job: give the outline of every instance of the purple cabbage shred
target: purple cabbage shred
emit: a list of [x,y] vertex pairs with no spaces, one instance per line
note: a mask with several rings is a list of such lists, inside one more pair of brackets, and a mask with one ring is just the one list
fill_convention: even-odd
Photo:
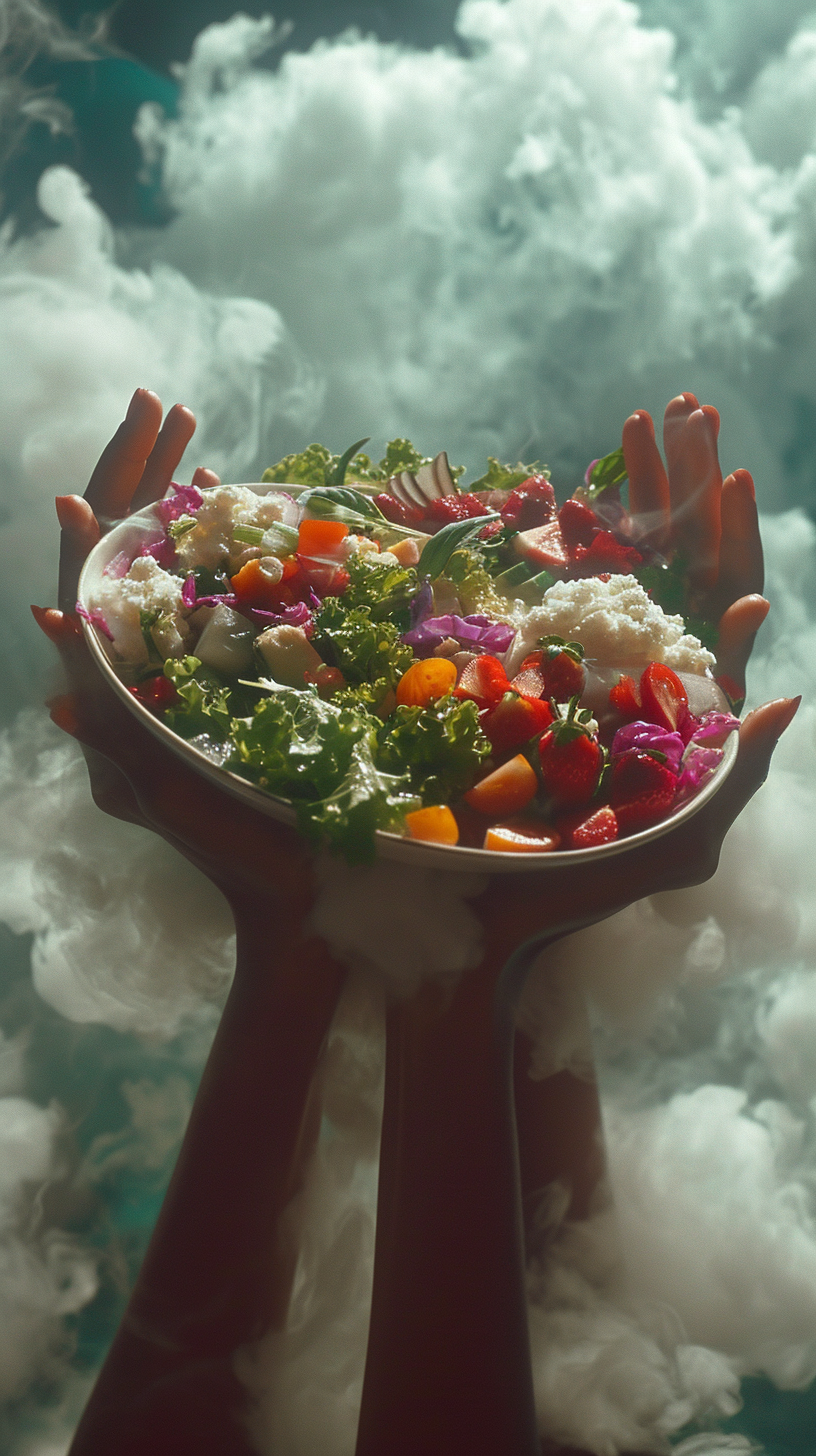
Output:
[[641,721],[636,721],[618,729],[612,742],[610,753],[613,758],[632,750],[655,750],[665,755],[668,768],[674,773],[680,773],[682,759],[685,748],[684,740],[678,732],[670,732],[658,726]]
[[494,622],[485,616],[476,614],[463,617],[453,614],[435,618],[427,617],[403,635],[403,640],[420,658],[430,656],[446,638],[454,638],[464,649],[475,649],[494,654],[504,653],[509,647],[515,635],[514,629],[503,623]]

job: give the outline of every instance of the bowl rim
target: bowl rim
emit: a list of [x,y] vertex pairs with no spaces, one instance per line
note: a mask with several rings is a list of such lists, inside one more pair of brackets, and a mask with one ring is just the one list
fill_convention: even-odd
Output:
[[[739,733],[731,732],[726,739],[721,762],[699,792],[665,820],[611,843],[588,848],[537,852],[492,851],[459,845],[439,845],[380,830],[374,833],[377,857],[411,864],[418,868],[431,868],[472,874],[527,873],[610,859],[657,840],[694,816],[717,792],[736,763]],[[296,827],[297,811],[289,801],[276,797],[236,773],[215,763],[191,742],[180,737],[136,698],[119,676],[107,650],[105,638],[83,617],[80,624],[89,650],[112,690],[150,733],[197,772],[253,808],[282,823]],[[105,565],[135,542],[146,544],[164,530],[152,504],[110,525],[84,561],[78,584],[78,603],[89,611],[93,583],[103,575]],[[280,482],[239,482],[234,485],[266,495],[278,488],[295,497],[308,488]]]

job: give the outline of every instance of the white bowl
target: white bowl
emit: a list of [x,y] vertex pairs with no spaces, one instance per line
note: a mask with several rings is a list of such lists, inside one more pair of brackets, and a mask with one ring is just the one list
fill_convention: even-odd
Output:
[[[647,829],[614,842],[592,848],[538,853],[510,853],[428,843],[383,832],[376,833],[377,856],[421,867],[473,873],[509,873],[530,872],[617,856],[660,837],[695,815],[719,789],[736,760],[739,736],[734,732],[727,737],[721,763],[696,796],[663,821]],[[83,629],[90,651],[115,693],[150,733],[197,772],[258,811],[289,825],[296,824],[296,812],[288,802],[270,795],[237,774],[216,765],[203,752],[173,732],[129,691],[112,660],[110,642],[83,618]],[[86,560],[79,580],[78,601],[90,611],[107,565],[122,551],[134,557],[144,546],[156,543],[165,534],[152,505],[120,522],[104,535]],[[252,482],[245,487],[263,495],[276,487],[271,484]],[[279,487],[296,496],[299,488],[288,485]]]

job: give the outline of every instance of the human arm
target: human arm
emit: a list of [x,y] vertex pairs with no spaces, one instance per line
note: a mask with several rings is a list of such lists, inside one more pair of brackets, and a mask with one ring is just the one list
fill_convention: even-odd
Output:
[[[65,497],[58,502],[62,534],[59,608],[34,612],[63,659],[69,690],[51,705],[54,719],[77,739],[85,752],[94,798],[104,811],[157,832],[202,870],[228,899],[237,926],[236,974],[200,1087],[174,1175],[122,1324],[75,1437],[73,1456],[111,1452],[182,1456],[249,1450],[238,1417],[244,1393],[231,1369],[235,1352],[285,1316],[296,1250],[281,1237],[283,1214],[297,1189],[320,1122],[312,1091],[314,1075],[344,979],[344,971],[305,926],[314,894],[312,856],[294,831],[239,803],[197,775],[156,740],[112,693],[88,652],[73,610],[80,566],[99,536],[99,521],[113,521],[163,495],[195,426],[190,412],[176,406],[161,426],[162,408],[156,396],[140,390],[92,476],[85,498]],[[217,479],[207,472],[197,472],[196,483],[206,487]]]

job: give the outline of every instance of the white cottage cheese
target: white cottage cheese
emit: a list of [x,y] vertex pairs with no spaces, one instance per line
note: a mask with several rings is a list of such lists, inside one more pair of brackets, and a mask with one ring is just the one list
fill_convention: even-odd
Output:
[[125,576],[121,580],[102,576],[94,604],[100,610],[113,637],[116,650],[126,662],[139,664],[148,662],[148,652],[141,627],[141,612],[159,612],[160,616],[152,632],[157,649],[165,657],[181,657],[191,634],[186,619],[187,611],[182,602],[183,579],[166,571],[150,556],[138,556],[133,562]]
[[204,502],[196,514],[196,525],[179,538],[176,545],[179,567],[188,570],[197,565],[214,570],[228,558],[230,575],[236,573],[247,559],[261,555],[261,549],[233,541],[233,531],[236,526],[255,526],[265,529],[282,519],[286,502],[278,495],[261,496],[244,486],[219,486],[204,492]]
[[634,576],[613,574],[607,582],[595,577],[557,583],[545,592],[542,605],[525,612],[517,621],[518,631],[506,659],[508,675],[512,677],[525,657],[534,650],[540,637],[552,634],[582,643],[587,658],[600,668],[620,666],[645,666],[650,661],[659,661],[677,671],[702,674],[715,663],[714,657],[694,636],[685,633],[683,617],[668,615],[651,599]]

